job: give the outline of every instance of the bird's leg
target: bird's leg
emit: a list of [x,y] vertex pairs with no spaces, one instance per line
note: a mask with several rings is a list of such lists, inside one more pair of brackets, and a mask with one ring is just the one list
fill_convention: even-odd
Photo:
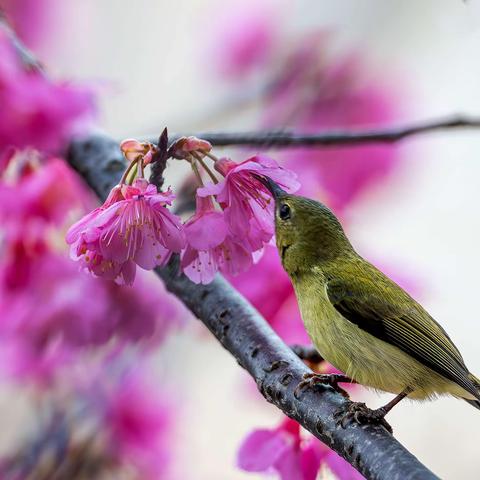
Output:
[[315,364],[321,363],[324,359],[316,349],[312,346],[300,345],[296,344],[290,346],[293,352],[302,360]]
[[390,412],[390,410],[413,391],[413,388],[407,386],[403,391],[384,406],[374,410],[369,409],[364,403],[358,402],[352,402],[345,408],[343,408],[336,412],[335,416],[338,424],[340,424],[344,429],[349,421],[354,420],[358,423],[364,424],[367,423],[375,423],[383,426],[391,433],[393,433],[392,428],[385,419],[386,414]]
[[342,374],[326,374],[308,373],[303,374],[303,379],[296,387],[294,392],[294,396],[298,399],[303,389],[308,388],[312,388],[319,384],[328,385],[335,389],[338,392],[342,394],[345,398],[349,398],[348,394],[345,390],[338,386],[338,383],[356,383],[355,381],[346,376]]
[[395,397],[389,402],[385,405],[384,406],[372,411],[373,412],[379,417],[383,417],[390,412],[390,410],[408,395],[413,391],[413,388],[409,387],[408,386],[405,390]]

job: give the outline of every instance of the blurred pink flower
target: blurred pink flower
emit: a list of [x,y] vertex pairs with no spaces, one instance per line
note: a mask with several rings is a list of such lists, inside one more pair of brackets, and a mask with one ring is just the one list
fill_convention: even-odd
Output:
[[0,314],[2,321],[0,328],[0,349],[2,357],[16,360],[2,363],[8,374],[21,378],[28,377],[42,384],[50,382],[58,370],[79,358],[84,347],[107,344],[115,337],[117,344],[131,343],[144,340],[153,345],[158,345],[174,329],[180,327],[182,311],[177,300],[166,292],[160,282],[149,282],[140,275],[133,288],[122,287],[106,280],[95,279],[80,273],[72,262],[61,255],[49,252],[42,252],[36,256],[30,252],[26,260],[22,259],[18,250],[16,257],[8,257],[13,268],[28,262],[29,271],[18,276],[15,283],[5,275],[6,263],[0,263],[0,272],[4,273],[0,280]]
[[104,399],[104,407],[103,428],[108,436],[107,443],[112,455],[119,463],[129,465],[142,480],[156,480],[164,477],[168,471],[173,440],[171,426],[172,404],[168,401],[149,383],[136,371],[130,371],[109,391]]
[[[266,98],[262,128],[293,128],[304,133],[315,133],[334,130],[351,130],[357,128],[372,129],[398,120],[406,102],[401,92],[392,88],[383,75],[381,80],[367,80],[371,75],[364,57],[359,54],[328,62],[325,55],[331,36],[321,33],[304,39],[284,62],[284,67],[274,80]],[[351,147],[330,147],[326,149],[301,148],[288,151],[282,156],[288,167],[298,172],[303,192],[308,196],[320,198],[338,213],[342,213],[344,209],[362,193],[387,177],[399,163],[400,157],[394,145],[366,145]]]
[[283,268],[276,248],[272,246],[266,246],[261,260],[246,272],[236,277],[228,277],[232,283],[253,305],[266,319],[287,344],[307,344],[311,343],[303,325],[291,282]]
[[[82,186],[72,171],[63,160],[52,158],[43,161],[41,167],[39,163],[32,164],[30,160],[21,158],[20,163],[25,162],[24,167],[14,182],[0,182],[0,202],[2,206],[0,213],[0,220],[11,222],[17,222],[26,221],[33,218],[60,225],[72,208],[81,207],[85,204],[85,194]],[[20,154],[28,157],[28,153]]]
[[310,435],[301,435],[299,423],[286,417],[278,428],[272,429],[264,429],[256,430],[249,434],[240,447],[237,458],[238,467],[249,472],[276,473],[281,480],[315,480],[322,465],[327,466],[340,480],[355,480],[364,478],[334,452],[329,449],[317,439]]
[[187,247],[182,253],[181,265],[184,272],[193,282],[207,284],[212,281],[216,272],[220,271],[234,275],[246,270],[253,264],[252,253],[241,244],[234,241],[228,231],[223,212],[214,210],[213,200],[209,197],[197,197],[197,212],[185,223],[185,231],[187,239]]
[[208,62],[214,65],[220,74],[229,79],[235,80],[246,76],[256,69],[266,65],[272,58],[278,35],[278,6],[273,2],[266,1],[260,2],[252,0],[242,0],[219,5],[214,14],[209,17],[209,22],[213,24],[213,32]]
[[254,251],[261,249],[272,237],[274,232],[273,217],[273,204],[270,193],[267,189],[254,175],[259,175],[269,177],[290,193],[296,191],[300,186],[296,179],[296,174],[279,166],[274,160],[262,155],[250,158],[238,164],[225,157],[215,162],[215,168],[226,178],[218,184],[210,184],[197,190],[197,195],[204,197],[210,195],[214,195],[224,210],[225,218],[231,234],[238,242],[242,242],[249,250]]
[[63,146],[67,140],[84,129],[91,120],[95,109],[93,92],[89,89],[61,83],[55,83],[38,71],[26,70],[18,58],[5,31],[0,28],[0,103],[2,107],[0,114],[0,152],[9,146],[21,148],[32,147],[41,150],[54,151]]
[[28,47],[35,49],[43,45],[47,40],[52,29],[59,20],[61,16],[60,12],[65,1],[60,0],[0,0],[0,5],[16,33]]
[[154,185],[149,183],[144,179],[136,179],[131,186],[125,185],[113,188],[114,201],[111,195],[104,205],[90,213],[71,227],[67,233],[66,240],[71,246],[71,256],[76,260],[80,260],[87,269],[98,276],[104,276],[111,279],[121,275],[124,282],[130,284],[134,281],[136,265],[148,270],[166,263],[173,252],[180,252],[185,244],[185,236],[179,218],[168,211],[165,206],[170,205],[174,197],[171,192],[159,193]]

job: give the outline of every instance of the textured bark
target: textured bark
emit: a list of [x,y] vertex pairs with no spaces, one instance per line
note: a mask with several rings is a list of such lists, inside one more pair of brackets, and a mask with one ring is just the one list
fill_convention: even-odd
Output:
[[[251,375],[255,380],[260,391],[265,398],[341,455],[368,479],[396,480],[417,479],[425,480],[437,478],[382,427],[352,423],[345,428],[339,427],[334,419],[334,413],[347,402],[341,395],[330,388],[321,386],[313,390],[305,390],[299,399],[295,398],[294,391],[304,374],[311,371],[286,344],[282,341],[254,308],[219,274],[210,285],[195,285],[178,271],[178,256],[166,267],[155,271],[164,282],[168,290],[177,296]],[[67,156],[69,163],[86,181],[101,199],[105,198],[112,186],[118,182],[125,167],[118,145],[107,137],[96,136],[73,142]]]

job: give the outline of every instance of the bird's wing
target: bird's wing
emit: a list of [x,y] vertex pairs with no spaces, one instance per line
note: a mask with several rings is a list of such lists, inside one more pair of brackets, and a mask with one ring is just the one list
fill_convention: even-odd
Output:
[[398,286],[378,272],[374,280],[357,277],[355,283],[336,278],[327,282],[327,294],[331,303],[342,316],[377,338],[397,347],[434,371],[457,384],[479,399],[479,392],[470,378],[462,356],[441,326],[416,302]]

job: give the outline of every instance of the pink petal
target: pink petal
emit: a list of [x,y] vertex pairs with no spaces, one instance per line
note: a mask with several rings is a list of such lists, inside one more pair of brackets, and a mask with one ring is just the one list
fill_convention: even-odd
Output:
[[71,244],[76,241],[79,237],[81,233],[86,227],[88,225],[98,216],[102,209],[98,208],[83,217],[69,228],[65,238],[67,243]]
[[136,264],[132,261],[126,261],[122,266],[122,267],[118,281],[119,284],[132,285],[135,279],[136,273]]
[[202,251],[196,250],[188,246],[182,256],[182,268],[186,276],[195,283],[209,284],[212,281],[218,269],[218,265],[216,255],[211,251]]
[[217,248],[217,250],[222,250],[222,254],[219,258],[219,269],[224,273],[229,274],[234,276],[249,269],[253,263],[252,256],[250,252],[246,250],[243,246],[236,242],[231,238],[227,237],[223,245]]
[[[300,450],[296,450],[292,448],[286,450],[283,454],[277,461],[275,465],[275,469],[277,470],[280,475],[280,480],[307,480],[303,475],[302,469],[300,463]],[[311,480],[309,477],[308,480]]]
[[154,207],[159,222],[160,234],[162,241],[165,247],[175,252],[180,252],[184,247],[186,242],[185,233],[182,226],[181,221],[178,216],[174,215],[165,208],[158,205]]
[[307,480],[316,480],[322,462],[326,455],[329,451],[327,447],[320,443],[320,441],[314,437],[311,437],[308,441],[308,445],[302,445],[302,452],[300,460],[302,475],[302,479]]
[[196,194],[201,197],[206,197],[211,195],[216,196],[221,194],[225,188],[226,184],[225,180],[221,180],[219,183],[215,184],[211,182],[209,182],[203,187],[197,189]]
[[227,226],[225,222],[223,213],[219,212],[211,211],[193,220],[185,225],[185,231],[188,243],[194,248],[198,250],[207,250],[217,246],[223,242],[227,234]]
[[157,266],[161,266],[165,265],[170,257],[172,252],[166,248],[157,241],[153,241],[149,238],[145,238],[141,245],[135,252],[133,259],[137,265],[146,270],[151,270]]
[[361,480],[365,478],[347,462],[334,451],[330,451],[327,456],[325,461],[328,467],[337,478],[343,480]]
[[256,430],[249,434],[240,447],[237,456],[237,465],[242,469],[249,472],[263,472],[267,471],[288,451],[289,447],[282,433],[277,430],[265,430]]

